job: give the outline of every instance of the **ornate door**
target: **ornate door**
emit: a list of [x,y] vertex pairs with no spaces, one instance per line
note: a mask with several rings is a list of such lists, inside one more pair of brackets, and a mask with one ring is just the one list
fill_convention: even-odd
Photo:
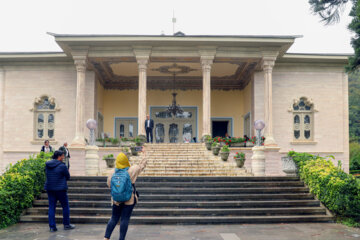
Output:
[[197,129],[197,111],[196,107],[183,107],[184,112],[173,117],[171,113],[166,112],[167,107],[151,107],[151,117],[154,121],[155,129],[155,138],[157,143],[173,143],[192,142],[194,137],[196,137]]

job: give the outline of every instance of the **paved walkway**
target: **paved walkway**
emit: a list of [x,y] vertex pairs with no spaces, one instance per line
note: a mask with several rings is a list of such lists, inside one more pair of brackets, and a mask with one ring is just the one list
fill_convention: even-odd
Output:
[[[327,240],[360,239],[360,229],[351,228],[338,224],[331,224],[315,223],[313,224],[273,224],[251,225],[193,225],[185,226],[163,225],[133,225],[129,227],[127,240],[289,240],[306,240],[310,239],[319,240]],[[51,240],[59,239],[64,240],[102,240],[105,229],[105,225],[82,225],[78,224],[76,230],[65,231],[58,225],[59,231],[55,233],[49,233],[47,224],[41,224],[27,223],[25,224],[18,224],[0,231],[0,239],[5,240],[21,240],[25,239],[42,240],[46,239]],[[118,225],[113,234],[112,239],[118,239],[119,235],[119,227]]]

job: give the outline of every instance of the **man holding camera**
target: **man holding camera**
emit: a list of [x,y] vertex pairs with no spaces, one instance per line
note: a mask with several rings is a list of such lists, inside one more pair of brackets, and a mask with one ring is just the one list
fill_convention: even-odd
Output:
[[48,195],[49,207],[48,216],[49,222],[50,232],[57,232],[55,217],[56,207],[57,201],[60,201],[61,205],[63,209],[63,220],[64,230],[70,230],[76,227],[70,223],[70,212],[68,199],[67,192],[68,187],[66,182],[70,179],[70,175],[68,169],[63,161],[65,156],[64,157],[64,152],[58,150],[54,152],[52,160],[46,162],[46,166],[45,170],[46,174],[45,191],[46,189]]

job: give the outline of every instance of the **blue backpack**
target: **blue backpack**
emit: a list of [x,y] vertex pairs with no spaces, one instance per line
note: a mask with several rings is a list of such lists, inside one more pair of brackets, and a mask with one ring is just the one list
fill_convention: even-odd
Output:
[[114,173],[111,179],[111,195],[114,201],[119,202],[125,202],[129,200],[130,200],[133,191],[132,187],[132,183],[130,177],[128,173],[128,168],[122,169],[118,169],[116,168]]

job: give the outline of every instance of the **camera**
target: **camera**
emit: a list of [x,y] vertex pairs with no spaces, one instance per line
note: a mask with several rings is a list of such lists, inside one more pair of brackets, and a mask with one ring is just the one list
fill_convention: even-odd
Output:
[[142,146],[139,146],[135,147],[135,149],[136,152],[140,152],[144,149],[143,148]]

